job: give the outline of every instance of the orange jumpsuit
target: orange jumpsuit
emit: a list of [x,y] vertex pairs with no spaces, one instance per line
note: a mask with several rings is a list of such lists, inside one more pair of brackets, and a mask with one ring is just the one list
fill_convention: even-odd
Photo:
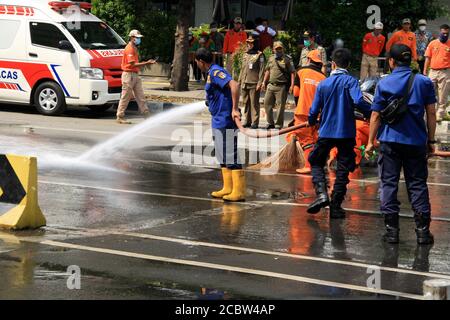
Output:
[[[369,138],[370,128],[370,124],[367,122],[361,120],[357,120],[356,123],[356,144],[355,148],[356,158],[356,165],[359,166],[361,162],[363,157],[362,152],[360,148],[364,145],[365,146],[367,146]],[[331,150],[330,155],[330,162],[336,159],[337,157],[337,149],[335,148]]]
[[[308,115],[314,99],[317,88],[320,82],[326,79],[325,75],[321,73],[318,69],[314,69],[310,67],[306,67],[299,70],[296,75],[296,81],[294,89],[294,96],[299,98],[297,107],[295,113],[295,126],[308,121]],[[288,134],[287,140],[289,143],[294,135],[295,135],[303,148],[306,161],[305,168],[310,168],[308,157],[318,139],[318,128],[316,127],[311,127],[300,129]]]

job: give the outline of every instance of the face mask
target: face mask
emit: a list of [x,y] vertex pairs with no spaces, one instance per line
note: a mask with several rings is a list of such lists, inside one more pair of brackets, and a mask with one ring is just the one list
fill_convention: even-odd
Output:
[[426,31],[426,26],[421,26],[420,25],[419,30],[422,32]]
[[447,33],[441,33],[439,37],[439,39],[441,43],[445,43],[447,42],[449,38],[449,34]]
[[278,59],[282,57],[283,56],[283,52],[276,52],[275,55],[277,59],[278,57]]
[[311,41],[309,40],[304,40],[304,44],[306,47],[310,47],[311,45]]
[[212,28],[210,31],[214,33],[217,32],[218,29],[216,28]]
[[139,46],[141,43],[141,38],[136,38],[134,42],[136,46]]

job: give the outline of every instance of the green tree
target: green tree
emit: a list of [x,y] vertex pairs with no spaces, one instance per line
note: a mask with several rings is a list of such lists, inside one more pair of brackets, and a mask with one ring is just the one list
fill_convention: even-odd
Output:
[[305,30],[310,29],[320,32],[324,46],[330,46],[335,39],[340,38],[344,40],[345,46],[352,50],[354,54],[355,64],[359,64],[361,53],[362,38],[367,31],[367,20],[370,16],[365,12],[370,5],[378,5],[381,9],[381,21],[385,26],[384,33],[386,34],[393,31],[400,26],[402,19],[407,17],[411,19],[413,23],[423,18],[430,20],[446,13],[448,9],[436,0],[402,0],[398,1],[386,0],[361,0],[357,1],[335,0],[326,0],[306,1],[298,1],[294,8],[292,18],[288,22],[287,27],[290,34],[299,39]]
[[140,30],[144,35],[143,42],[139,50],[143,60],[159,56],[161,62],[171,62],[173,55],[174,42],[173,35],[175,32],[176,18],[168,13],[152,8],[152,1],[144,0],[137,0],[133,1],[121,0],[92,0],[93,6],[92,12],[107,23],[126,40],[128,40],[128,35],[131,30],[136,29]]

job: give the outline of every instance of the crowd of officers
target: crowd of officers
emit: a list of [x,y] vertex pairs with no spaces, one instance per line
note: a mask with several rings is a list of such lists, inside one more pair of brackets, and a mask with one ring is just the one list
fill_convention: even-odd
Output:
[[[220,150],[218,158],[223,168],[224,189],[212,194],[217,198],[222,197],[227,200],[241,201],[245,199],[245,175],[238,163],[236,131],[236,124],[229,119],[241,117],[238,108],[240,90],[244,101],[244,126],[256,129],[259,125],[259,91],[265,91],[264,105],[267,115],[268,129],[281,129],[284,124],[284,108],[288,93],[293,93],[298,98],[293,124],[309,123],[307,127],[291,133],[287,139],[297,138],[308,159],[305,168],[299,168],[299,173],[311,173],[317,197],[309,206],[308,213],[315,214],[325,207],[330,207],[330,219],[345,219],[346,213],[342,206],[347,190],[350,173],[356,169],[363,156],[357,153],[359,143],[366,146],[366,157],[370,157],[376,146],[379,150],[378,164],[381,183],[381,210],[385,218],[386,232],[383,238],[388,243],[399,243],[399,203],[397,196],[400,174],[403,167],[409,198],[415,215],[417,242],[422,245],[433,243],[434,239],[430,231],[431,211],[427,182],[428,177],[427,155],[435,150],[436,104],[439,100],[438,111],[446,111],[450,65],[449,25],[441,25],[438,39],[429,41],[427,45],[418,45],[416,35],[410,31],[411,21],[404,18],[401,30],[395,32],[386,44],[387,60],[392,73],[379,81],[372,105],[362,94],[359,81],[347,71],[352,58],[349,50],[338,46],[333,52],[331,58],[331,73],[327,78],[324,67],[327,58],[324,50],[315,41],[315,35],[310,32],[304,32],[304,46],[297,71],[290,56],[286,55],[282,42],[273,42],[273,53],[267,61],[261,51],[255,47],[256,39],[243,33],[241,41],[246,41],[248,49],[243,58],[239,81],[233,80],[230,72],[214,63],[211,53],[204,48],[197,51],[195,61],[201,70],[207,74],[207,94],[213,119],[213,127],[216,131],[233,130],[233,139],[215,137],[215,148]],[[366,35],[363,40],[362,77],[373,76],[378,68],[378,61],[375,69],[375,57],[379,56],[385,45],[385,38],[381,34],[383,24],[377,23],[374,30]],[[389,124],[382,117],[382,111],[394,101],[403,98],[408,111]],[[333,156],[336,163],[336,179],[330,197],[325,167]],[[235,29],[229,31],[225,39],[241,37],[241,19],[235,19]],[[422,75],[412,71],[411,63],[423,61]],[[370,122],[355,120],[355,109],[362,113]],[[425,21],[420,21],[419,36],[429,37],[424,31]],[[272,112],[275,103],[280,105],[275,119]],[[224,52],[238,47],[230,47],[225,40]],[[234,191],[235,176],[238,189]],[[227,123],[223,127],[217,123]]]

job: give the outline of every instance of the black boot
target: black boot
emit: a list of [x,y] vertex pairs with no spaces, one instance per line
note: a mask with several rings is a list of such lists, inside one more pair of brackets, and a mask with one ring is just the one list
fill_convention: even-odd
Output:
[[308,214],[315,214],[319,213],[321,209],[326,207],[329,206],[329,199],[328,194],[327,187],[326,183],[322,182],[315,185],[315,189],[317,197],[314,202],[310,204],[307,210]]
[[431,218],[429,217],[425,217],[421,214],[416,213],[414,217],[415,218],[416,226],[417,243],[420,245],[429,245],[434,243],[434,237],[430,231],[430,226]]
[[335,194],[333,192],[332,197],[332,199],[330,205],[330,219],[345,219],[346,215],[345,211],[342,207],[343,197],[339,197]]
[[399,242],[399,219],[398,215],[385,215],[385,226],[387,231],[383,237],[383,241],[390,244],[398,244]]

